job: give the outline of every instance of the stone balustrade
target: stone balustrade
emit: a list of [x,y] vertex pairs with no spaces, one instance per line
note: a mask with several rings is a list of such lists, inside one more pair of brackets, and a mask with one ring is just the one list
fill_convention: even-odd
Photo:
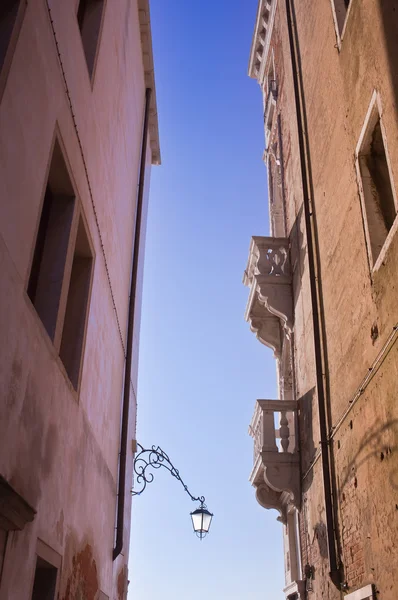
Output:
[[[280,513],[280,520],[285,521],[287,508],[290,503],[298,508],[300,500],[300,482],[299,459],[296,421],[297,417],[297,401],[279,400],[257,400],[253,417],[249,430],[254,442],[254,465],[250,478],[251,483],[256,487],[256,496],[261,505],[267,508],[276,508]],[[275,415],[278,415],[278,428],[275,427]]]

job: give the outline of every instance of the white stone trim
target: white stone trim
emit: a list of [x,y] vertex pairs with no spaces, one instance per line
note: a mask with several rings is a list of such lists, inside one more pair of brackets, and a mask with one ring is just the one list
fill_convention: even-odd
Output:
[[368,585],[348,594],[344,596],[344,600],[373,600],[374,596],[374,588],[373,584],[368,584]]
[[[279,518],[283,523],[287,523],[289,506],[299,507],[301,490],[297,432],[297,402],[293,400],[281,400],[259,399],[256,403],[253,417],[249,429],[249,433],[253,439],[254,445],[254,466],[250,476],[250,481],[256,489],[256,497],[259,503],[265,508],[275,508],[280,514]],[[279,432],[275,431],[275,413],[278,413]],[[296,535],[293,529],[292,536]]]
[[268,56],[270,45],[271,38],[272,36],[275,19],[276,9],[278,0],[272,0],[271,12],[270,15],[269,24],[267,30],[266,41],[264,46],[263,59],[261,69],[259,75],[259,81],[260,85],[263,85],[265,74],[265,68],[268,60]]
[[347,9],[342,30],[340,33],[338,22],[335,5],[335,0],[331,0],[331,4],[334,23],[337,43],[336,45],[339,51],[341,51],[342,42],[344,37],[349,17],[350,16],[353,3],[356,0],[351,0]]
[[[253,35],[249,61],[248,74],[251,78],[256,78],[261,86],[264,76],[265,70],[270,44],[275,18],[277,0],[259,0],[258,5],[256,21]],[[255,68],[256,50],[260,40],[259,40],[262,23],[261,22],[263,12],[267,4],[270,8],[270,14],[268,24],[266,30],[266,35],[259,73],[256,73]]]
[[305,596],[305,581],[303,580],[296,580],[298,581],[294,581],[288,585],[283,589],[284,595],[285,593],[286,598],[293,594],[297,594],[300,600],[304,600]]

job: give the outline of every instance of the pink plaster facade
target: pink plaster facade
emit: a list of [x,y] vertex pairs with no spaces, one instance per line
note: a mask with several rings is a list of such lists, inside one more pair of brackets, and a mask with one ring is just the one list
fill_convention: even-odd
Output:
[[[136,314],[128,449],[124,544],[122,554],[113,562],[121,409],[129,296],[140,158],[148,61],[152,61],[148,5],[145,1],[132,0],[104,1],[94,72],[90,81],[77,19],[78,0],[22,0],[0,80],[0,259],[2,278],[0,298],[0,381],[2,404],[0,416],[0,476],[36,511],[33,519],[20,530],[9,530],[2,554],[0,600],[31,599],[38,546],[54,558],[58,570],[57,589],[58,600],[121,600],[126,597],[133,455],[131,442],[135,437],[135,408],[138,355],[139,307]],[[60,356],[56,341],[49,337],[27,291],[54,141],[59,142],[91,249],[92,265],[78,389],[72,384]],[[150,165],[159,163],[155,93],[153,89],[147,156],[144,215],[148,201]],[[138,307],[141,294],[145,235],[142,234],[138,288]]]

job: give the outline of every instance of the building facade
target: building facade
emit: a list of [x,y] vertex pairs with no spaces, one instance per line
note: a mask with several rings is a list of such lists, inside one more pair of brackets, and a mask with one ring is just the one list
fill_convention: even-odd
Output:
[[398,590],[398,415],[397,393],[398,353],[398,217],[398,9],[395,0],[259,0],[248,73],[260,84],[264,108],[265,150],[263,158],[267,168],[271,234],[258,233],[252,238],[243,282],[251,289],[245,316],[257,338],[275,353],[280,398],[257,400],[250,432],[254,439],[254,465],[250,478],[261,506],[276,509],[283,525],[285,568],[285,597],[290,600],[304,599],[395,600]]
[[151,165],[160,163],[156,101],[148,0],[5,0],[0,6],[0,256],[2,279],[0,298],[0,382],[2,398],[0,420],[0,600],[44,599],[78,600],[123,600],[126,596],[136,404],[138,345],[146,215]]

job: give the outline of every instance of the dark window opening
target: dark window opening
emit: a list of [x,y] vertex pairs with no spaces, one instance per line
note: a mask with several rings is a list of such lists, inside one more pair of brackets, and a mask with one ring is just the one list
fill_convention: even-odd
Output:
[[364,157],[366,161],[371,179],[372,190],[372,194],[378,210],[382,217],[387,233],[391,228],[395,219],[396,213],[394,201],[389,174],[387,161],[383,141],[380,124],[379,120],[373,131],[369,154]]
[[18,11],[20,4],[20,0],[1,0],[0,7],[0,69],[2,68],[7,52],[16,20],[18,15]]
[[1,586],[1,581],[4,563],[8,534],[8,532],[4,529],[0,527],[0,584]]
[[35,575],[32,596],[32,600],[54,600],[56,588],[57,573],[57,569],[52,565],[40,557],[37,557]]
[[335,11],[338,29],[340,35],[342,34],[348,10],[351,0],[334,0]]
[[73,385],[77,390],[79,379],[87,311],[92,267],[92,256],[86,232],[84,226],[82,218],[80,217],[74,254],[65,315],[60,352],[60,357]]
[[104,5],[104,0],[80,0],[77,14],[77,18],[82,40],[85,55],[90,78],[92,77],[96,58]]
[[27,292],[33,304],[51,339],[54,339],[63,282],[66,259],[74,207],[74,199],[73,190],[58,142],[56,142],[53,153],[37,236],[28,288]]
[[397,215],[390,175],[387,160],[381,127],[379,113],[375,111],[366,132],[358,157],[364,200],[373,264],[375,263]]

